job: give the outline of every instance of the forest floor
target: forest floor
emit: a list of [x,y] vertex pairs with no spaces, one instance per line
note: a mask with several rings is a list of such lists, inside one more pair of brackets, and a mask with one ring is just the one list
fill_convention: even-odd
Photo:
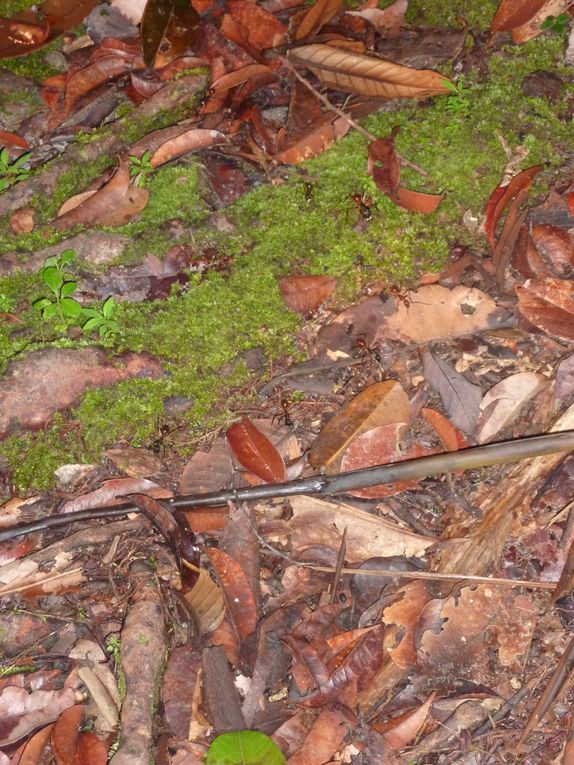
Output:
[[[136,3],[47,2],[37,12],[0,4],[0,274],[0,711],[0,763],[99,763],[352,765],[574,763],[574,715],[572,711],[574,528],[571,451],[574,445],[574,55],[567,4],[506,0],[469,9],[456,0],[428,7],[399,0],[386,8],[280,0],[178,3],[149,0],[144,16]],[[396,462],[369,482],[370,474],[338,475]]]

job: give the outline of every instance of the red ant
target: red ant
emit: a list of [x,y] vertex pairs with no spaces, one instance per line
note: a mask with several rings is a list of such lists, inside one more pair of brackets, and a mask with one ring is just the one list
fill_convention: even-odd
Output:
[[287,398],[284,397],[280,399],[281,413],[274,415],[273,420],[277,419],[280,424],[282,419],[286,427],[294,427],[294,422],[290,416],[289,411],[293,408],[294,404]]
[[382,363],[382,358],[379,349],[375,346],[369,346],[367,342],[365,334],[361,334],[355,338],[355,344],[359,350],[361,355],[368,355],[375,363],[380,364]]
[[363,194],[356,194],[352,195],[352,200],[358,208],[361,222],[368,222],[372,220],[372,207],[374,206],[375,202],[372,197],[367,196],[364,192]]

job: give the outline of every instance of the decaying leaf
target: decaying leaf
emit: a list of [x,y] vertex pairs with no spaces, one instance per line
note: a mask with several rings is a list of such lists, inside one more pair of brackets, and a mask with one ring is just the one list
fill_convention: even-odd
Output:
[[255,599],[247,578],[239,565],[233,558],[217,548],[208,548],[206,552],[218,578],[230,618],[239,637],[242,641],[255,631],[259,617]]
[[569,341],[574,340],[574,284],[570,281],[553,278],[529,280],[523,285],[515,287],[518,298],[518,303],[516,308],[518,315],[524,318],[531,324],[547,334]]
[[154,152],[150,160],[151,166],[155,168],[178,157],[190,152],[195,151],[220,143],[225,142],[226,138],[223,134],[216,130],[210,130],[198,128],[192,128],[192,129],[165,142]]
[[377,32],[387,38],[391,38],[396,36],[400,33],[400,29],[405,25],[405,15],[408,5],[408,0],[396,0],[382,10],[376,6],[372,7],[366,7],[369,3],[364,3],[359,9],[352,11],[347,11],[347,15],[359,17],[363,19],[373,26]]
[[250,421],[248,417],[244,416],[241,421],[230,427],[226,433],[228,442],[234,454],[242,465],[264,480],[270,483],[280,483],[286,481],[286,474],[285,465],[279,453],[268,438]]
[[277,162],[287,164],[297,164],[320,154],[341,138],[346,135],[350,128],[349,121],[342,117],[327,121],[322,117],[310,127],[308,131],[289,144],[282,150],[273,156]]
[[467,441],[459,430],[446,418],[439,412],[430,408],[423,408],[421,412],[426,421],[433,427],[440,439],[444,447],[448,451],[456,451],[467,446]]
[[450,92],[447,78],[431,70],[417,70],[370,56],[353,53],[324,44],[317,43],[293,49],[289,53],[289,60],[312,71],[320,80],[324,86],[353,94],[381,98],[423,98]]
[[534,176],[543,169],[543,165],[535,165],[520,172],[512,178],[507,185],[499,186],[493,191],[486,205],[485,222],[485,230],[489,244],[494,251],[496,245],[495,232],[497,224],[504,212],[515,197],[523,190],[527,191],[530,187]]
[[190,591],[185,594],[185,599],[195,615],[200,634],[204,635],[216,629],[221,623],[225,615],[225,603],[221,590],[206,570],[202,569],[198,572],[197,581]]
[[110,214],[118,205],[122,204],[130,186],[130,170],[127,162],[121,162],[114,176],[101,188],[72,209],[59,216],[56,222],[56,228],[60,230],[72,227],[78,224],[91,225],[97,224],[103,218]]
[[301,21],[295,34],[295,40],[298,41],[314,35],[326,24],[334,18],[342,7],[342,0],[317,0],[309,9]]
[[439,285],[429,285],[407,293],[408,304],[397,301],[396,311],[392,315],[383,317],[376,329],[372,342],[382,342],[388,339],[396,339],[405,342],[413,341],[420,343],[468,334],[488,328],[495,329],[505,317],[505,313],[497,308],[493,299],[483,291],[473,288],[458,286],[451,290]]
[[543,224],[532,227],[531,232],[532,239],[538,252],[542,257],[545,263],[555,275],[561,278],[571,278],[574,273],[574,241],[568,232],[557,226]]
[[541,25],[548,16],[557,16],[566,11],[571,4],[568,0],[502,0],[489,29],[494,33],[500,31],[511,31],[513,42],[518,43],[523,43],[538,36],[542,32]]
[[309,461],[312,466],[324,469],[329,473],[336,472],[343,453],[352,441],[361,434],[378,426],[396,423],[409,423],[409,406],[408,397],[399,382],[391,380],[368,386],[323,427],[309,454]]
[[199,30],[199,15],[192,5],[186,0],[148,0],[141,21],[141,34],[144,63],[148,67],[165,65],[181,54],[194,40]]
[[550,383],[544,375],[533,372],[521,372],[510,376],[493,386],[485,395],[480,405],[481,416],[477,428],[477,437],[478,443],[485,443],[495,438],[518,417],[523,406]]
[[459,373],[448,363],[430,351],[426,351],[423,355],[424,374],[430,385],[439,392],[445,408],[451,420],[455,426],[468,433],[473,433],[477,421],[482,394],[480,387],[472,383]]
[[[353,439],[343,456],[340,468],[344,472],[420,457],[427,453],[416,443],[408,449],[401,449],[401,441],[405,435],[406,423],[395,423],[378,426],[365,432]],[[414,488],[417,484],[418,480],[406,480],[348,491],[349,495],[367,498],[378,498],[388,496]]]
[[336,285],[336,279],[325,275],[309,276],[291,276],[280,279],[279,286],[283,299],[289,308],[303,315],[310,313],[318,308],[330,295]]

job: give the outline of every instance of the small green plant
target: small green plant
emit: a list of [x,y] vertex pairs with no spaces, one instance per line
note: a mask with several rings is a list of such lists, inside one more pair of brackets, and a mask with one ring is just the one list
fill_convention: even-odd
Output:
[[562,13],[555,17],[552,15],[547,16],[541,26],[542,31],[549,31],[558,34],[562,34],[565,30],[570,20],[570,15],[566,13]]
[[79,318],[83,310],[79,302],[70,296],[76,291],[78,285],[73,275],[65,269],[75,260],[75,252],[70,249],[62,252],[59,257],[53,256],[46,260],[44,266],[39,272],[39,276],[52,293],[49,297],[42,297],[33,303],[34,307],[41,312],[45,321],[58,316],[64,325]]
[[75,277],[67,269],[75,259],[75,252],[70,249],[62,252],[59,257],[53,256],[47,259],[43,267],[39,272],[40,277],[51,292],[50,296],[41,297],[33,303],[34,307],[41,312],[44,320],[49,320],[55,317],[60,319],[60,326],[64,328],[73,323],[81,324],[82,330],[87,334],[96,330],[101,338],[108,337],[119,332],[119,327],[113,316],[117,306],[112,296],[106,299],[100,309],[91,306],[83,307],[76,299],[70,296],[77,290],[78,285]]
[[112,317],[116,310],[117,306],[112,295],[103,302],[101,310],[91,307],[83,308],[83,316],[87,317],[87,321],[82,326],[82,330],[86,333],[92,331],[98,331],[100,337],[104,338],[119,332],[119,327],[116,321]]
[[31,172],[23,166],[31,156],[30,152],[23,154],[12,162],[10,162],[10,157],[7,148],[3,147],[0,151],[0,192],[4,191],[14,184],[27,178]]
[[133,156],[129,156],[129,165],[130,177],[133,178],[136,186],[141,187],[145,186],[149,176],[154,172],[154,168],[151,164],[151,154],[150,150],[146,150],[140,158]]
[[445,106],[446,111],[453,115],[464,118],[470,113],[470,103],[468,97],[469,89],[465,87],[461,79],[455,84],[447,80],[443,80],[443,84],[448,88],[452,95],[448,96]]

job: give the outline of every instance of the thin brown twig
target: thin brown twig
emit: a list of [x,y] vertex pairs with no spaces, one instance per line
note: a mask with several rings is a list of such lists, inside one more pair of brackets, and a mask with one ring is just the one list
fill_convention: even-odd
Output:
[[[281,58],[283,63],[306,88],[310,90],[325,106],[347,122],[350,126],[366,138],[371,142],[378,140],[376,136],[364,128],[341,109],[330,102],[328,98],[321,93],[308,81],[301,75],[287,58]],[[398,154],[397,155],[399,162],[403,165],[428,178],[429,173],[416,164]]]

